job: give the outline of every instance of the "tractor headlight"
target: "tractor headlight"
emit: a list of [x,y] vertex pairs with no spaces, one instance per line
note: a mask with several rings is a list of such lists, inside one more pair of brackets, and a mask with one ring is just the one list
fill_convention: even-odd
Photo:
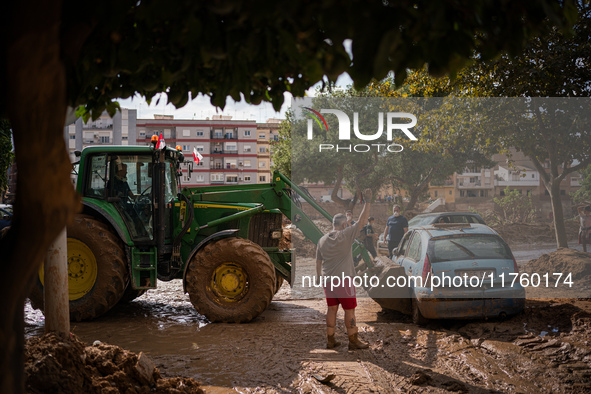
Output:
[[281,229],[277,229],[275,230],[271,230],[270,238],[273,239],[279,239],[283,238],[283,234]]

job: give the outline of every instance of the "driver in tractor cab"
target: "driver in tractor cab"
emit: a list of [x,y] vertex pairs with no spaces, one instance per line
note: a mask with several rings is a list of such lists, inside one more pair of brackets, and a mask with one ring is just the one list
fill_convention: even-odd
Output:
[[117,167],[116,173],[114,177],[113,188],[114,195],[123,199],[132,198],[130,199],[135,199],[135,196],[132,192],[127,181],[127,164],[119,162],[116,162],[116,169]]
[[[117,158],[111,162],[115,172],[112,179],[107,182],[107,186],[110,191],[110,195],[121,199],[118,204],[123,210],[128,219],[128,223],[132,226],[131,231],[138,236],[145,236],[152,232],[146,228],[147,222],[149,220],[142,220],[136,206],[136,195],[132,192],[127,180],[127,164],[122,162],[120,158]],[[111,181],[113,181],[111,186]]]

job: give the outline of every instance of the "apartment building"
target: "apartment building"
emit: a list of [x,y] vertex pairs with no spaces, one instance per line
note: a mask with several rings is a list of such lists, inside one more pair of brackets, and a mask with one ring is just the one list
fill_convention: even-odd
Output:
[[[191,159],[181,166],[183,172],[182,185],[188,187],[197,186],[231,184],[254,184],[259,182],[259,175],[257,125],[255,121],[247,120],[232,120],[231,116],[216,115],[210,119],[200,120],[194,120],[176,119],[172,116],[162,116],[156,115],[154,119],[137,119],[137,144],[149,144],[152,136],[162,134],[168,146],[180,146],[186,157],[192,158],[194,147],[204,158],[196,165]],[[266,183],[270,177],[266,176]],[[267,158],[267,169],[269,164]]]
[[272,174],[271,168],[273,164],[272,160],[273,154],[273,144],[279,141],[279,136],[278,131],[281,121],[278,119],[270,119],[265,123],[257,123],[257,149],[258,171],[258,183],[265,183],[270,182]]
[[68,144],[71,160],[74,160],[74,151],[81,151],[85,146],[106,145],[135,145],[136,133],[137,110],[124,108],[117,112],[112,119],[105,110],[96,120],[90,120],[85,124],[80,117],[75,123],[65,127],[64,131]]

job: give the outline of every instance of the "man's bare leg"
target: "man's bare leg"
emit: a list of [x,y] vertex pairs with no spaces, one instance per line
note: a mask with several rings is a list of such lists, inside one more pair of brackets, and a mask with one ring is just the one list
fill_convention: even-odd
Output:
[[335,338],[335,331],[337,316],[338,309],[339,305],[329,306],[328,307],[326,319],[327,327],[327,349],[331,349],[340,345],[340,342],[337,342]]
[[360,340],[358,337],[358,328],[356,324],[355,309],[345,309],[345,324],[347,329],[347,333],[349,338],[349,350],[361,349],[365,349],[369,347],[369,344]]

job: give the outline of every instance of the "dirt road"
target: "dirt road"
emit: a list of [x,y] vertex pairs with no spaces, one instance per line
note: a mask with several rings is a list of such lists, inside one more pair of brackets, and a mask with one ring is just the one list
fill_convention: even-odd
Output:
[[[136,353],[143,352],[153,360],[164,377],[190,377],[201,381],[206,392],[219,393],[231,392],[256,393],[310,392],[341,393],[366,392],[513,392],[536,393],[591,391],[591,302],[586,300],[546,301],[528,300],[525,313],[505,321],[440,322],[424,327],[415,326],[406,315],[384,311],[371,299],[359,299],[358,319],[363,337],[372,344],[369,350],[348,351],[345,344],[334,350],[325,349],[324,324],[324,300],[290,300],[290,288],[285,284],[268,309],[250,324],[208,324],[194,311],[186,295],[182,294],[180,281],[173,281],[125,306],[118,307],[107,315],[92,322],[73,323],[71,331],[88,344],[98,341],[120,346]],[[42,319],[29,309],[27,313],[27,335],[35,335],[42,331]],[[338,338],[346,344],[345,329],[340,311],[338,325]],[[313,376],[324,377],[332,374],[336,377],[328,384],[321,383]]]

